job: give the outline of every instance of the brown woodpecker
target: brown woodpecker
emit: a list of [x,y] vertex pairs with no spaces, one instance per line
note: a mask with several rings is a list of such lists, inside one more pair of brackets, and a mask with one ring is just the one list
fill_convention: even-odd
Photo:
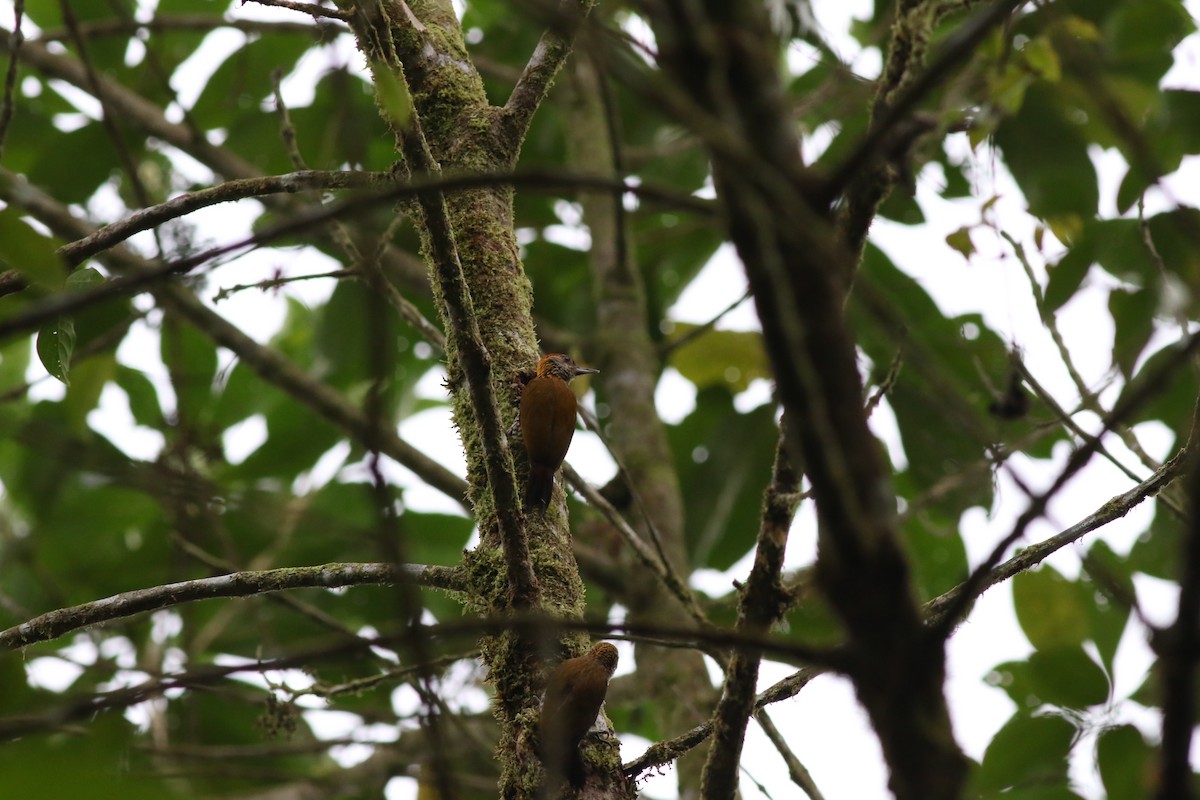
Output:
[[565,660],[550,674],[543,701],[539,728],[540,750],[548,775],[547,786],[552,787],[565,777],[575,789],[582,787],[585,776],[579,744],[596,721],[607,692],[608,683],[618,664],[618,650],[610,643],[600,642],[582,656]]
[[525,507],[545,509],[550,501],[556,473],[565,458],[574,434],[577,403],[575,395],[568,384],[576,375],[599,372],[597,369],[578,367],[569,356],[562,354],[549,354],[539,361],[534,378],[522,390],[519,419],[522,436],[529,461],[529,473],[525,498]]

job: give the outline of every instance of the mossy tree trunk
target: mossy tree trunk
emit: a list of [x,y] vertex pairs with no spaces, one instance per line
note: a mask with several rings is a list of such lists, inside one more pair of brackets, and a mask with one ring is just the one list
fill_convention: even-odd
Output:
[[[584,609],[584,589],[571,551],[565,504],[560,494],[547,512],[523,515],[511,490],[502,499],[494,489],[499,479],[518,486],[527,466],[519,447],[509,459],[506,441],[516,421],[520,384],[540,355],[532,317],[533,292],[522,266],[515,234],[512,187],[500,185],[446,193],[441,203],[414,202],[402,210],[414,214],[431,274],[434,294],[447,334],[446,358],[454,421],[462,440],[468,467],[469,499],[481,533],[480,545],[466,557],[471,583],[469,603],[473,611],[496,615],[514,607],[579,620]],[[465,47],[462,28],[449,2],[410,0],[407,12],[400,3],[362,2],[349,5],[355,37],[376,74],[406,90],[412,107],[408,116],[381,101],[380,110],[396,135],[401,174],[425,172],[491,174],[512,171],[529,119],[566,54],[570,40],[551,29],[505,108],[491,105]],[[554,643],[538,642],[516,632],[489,637],[483,644],[483,656],[497,694],[495,708],[500,727],[501,797],[524,798],[536,795],[541,772],[534,750],[537,707],[544,662],[582,653],[587,639],[576,633]],[[592,796],[625,797],[615,745],[604,753],[611,769],[590,781]],[[532,592],[517,598],[512,533],[504,528],[515,524],[516,546],[535,577]],[[486,442],[490,414],[498,414],[500,461],[489,461],[497,442]],[[448,297],[444,272],[461,273],[461,296]],[[487,381],[495,404],[481,403],[479,381]],[[482,355],[483,371],[462,353],[467,347]],[[585,14],[590,4],[582,1],[576,10]]]

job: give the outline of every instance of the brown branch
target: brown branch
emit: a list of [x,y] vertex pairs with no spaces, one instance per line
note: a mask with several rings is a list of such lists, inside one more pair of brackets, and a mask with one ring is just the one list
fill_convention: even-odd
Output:
[[785,761],[791,780],[806,793],[811,800],[824,800],[824,796],[820,791],[808,770],[791,751],[784,737],[776,727],[765,709],[759,708],[753,716]]
[[[349,32],[344,26],[329,22],[306,23],[241,19],[230,19],[208,14],[180,14],[176,15],[159,15],[150,20],[140,21],[130,18],[115,18],[85,21],[80,21],[77,27],[81,34],[90,39],[116,35],[127,35],[142,31],[158,32],[179,31],[195,31],[202,32],[225,28],[235,29],[246,33],[267,34],[299,34],[311,36],[322,42],[331,40],[336,34]],[[44,30],[34,41],[40,44],[65,40],[71,35],[65,28]]]
[[380,188],[392,184],[389,173],[305,170],[277,176],[236,179],[205,189],[180,195],[162,203],[138,211],[123,220],[104,226],[89,236],[64,246],[59,252],[73,263],[78,263],[138,233],[213,205],[272,194],[333,189],[351,189]]
[[1180,589],[1176,622],[1168,629],[1157,633],[1153,640],[1154,649],[1159,658],[1159,672],[1161,679],[1162,737],[1156,796],[1157,800],[1175,800],[1194,796],[1194,778],[1189,756],[1193,739],[1196,714],[1197,667],[1200,662],[1200,513],[1196,512],[1200,498],[1200,470],[1195,462],[1200,453],[1198,448],[1191,456],[1192,462],[1188,491],[1191,502],[1189,523],[1181,550]]
[[1027,0],[996,0],[993,4],[959,27],[948,39],[939,57],[917,77],[913,76],[924,60],[933,26],[937,19],[952,10],[967,7],[967,3],[943,3],[939,6],[923,2],[900,4],[900,16],[894,29],[868,132],[851,153],[833,172],[819,206],[824,207],[844,192],[847,198],[839,227],[850,249],[855,252],[860,251],[877,208],[890,191],[896,180],[887,159],[903,158],[914,138],[922,134],[926,126],[916,121],[913,113],[921,101],[943,84],[951,69],[975,52],[979,42]]
[[943,617],[932,627],[931,632],[936,639],[944,640],[949,635],[969,606],[988,583],[990,576],[1008,548],[1022,537],[1029,525],[1043,514],[1050,501],[1066,483],[1084,467],[1099,448],[1102,436],[1114,426],[1127,422],[1135,411],[1151,398],[1165,379],[1187,359],[1200,350],[1200,334],[1195,334],[1146,380],[1122,396],[1104,419],[1101,433],[1075,450],[1068,459],[1066,464],[1049,488],[1032,498],[1028,507],[1018,518],[1011,532],[995,547],[990,555],[958,588],[959,593],[951,599]]
[[[1126,492],[1112,498],[1091,514],[1052,537],[1023,548],[1018,553],[989,571],[985,578],[977,582],[974,591],[976,598],[989,588],[1037,565],[1053,553],[1107,524],[1126,515],[1133,508],[1148,499],[1155,497],[1168,485],[1183,473],[1187,460],[1185,451],[1180,451],[1151,476]],[[957,625],[959,620],[949,618],[961,594],[969,587],[964,582],[926,603],[922,610],[932,625]]]
[[[780,578],[789,530],[798,505],[801,472],[793,467],[787,451],[788,416],[785,411],[776,450],[771,480],[765,490],[754,563],[745,586],[741,588],[736,630],[740,632],[765,632],[780,619],[790,605],[790,595],[781,587]],[[760,655],[751,651],[739,650],[731,658],[727,667],[723,694],[713,715],[714,733],[703,775],[702,794],[706,797],[731,797],[736,794],[740,761],[748,721],[754,710],[755,690],[759,673]]]
[[22,25],[24,14],[24,0],[16,0],[14,4],[14,23],[9,62],[5,77],[2,102],[0,102],[0,155],[2,155],[8,129],[15,111],[16,97],[16,80],[21,53],[21,47],[24,40]]
[[461,573],[451,567],[366,563],[354,564],[334,563],[309,567],[292,567],[260,571],[241,571],[214,577],[185,581],[122,593],[99,600],[49,612],[0,632],[0,648],[19,649],[38,642],[49,641],[74,631],[111,621],[199,600],[227,597],[243,597],[300,588],[381,585],[408,583],[451,591],[464,591]]
[[704,628],[711,628],[712,624],[704,614],[691,591],[670,565],[663,561],[633,529],[620,513],[590,484],[577,473],[570,464],[563,464],[563,473],[567,480],[593,508],[599,511],[621,536],[644,566],[650,569],[680,602],[694,621]]
[[501,132],[509,160],[515,160],[532,118],[546,96],[556,76],[572,50],[574,40],[580,26],[595,5],[595,0],[560,0],[556,9],[550,12],[550,20],[515,85],[503,109],[503,113],[496,119],[496,126]]
[[[491,490],[510,586],[512,607],[519,609],[535,608],[538,604],[540,587],[532,565],[512,456],[501,420],[499,405],[493,386],[492,359],[484,343],[460,259],[454,233],[443,194],[439,191],[421,192],[417,198],[427,232],[432,270],[439,287],[447,322],[448,337],[461,365],[482,445],[487,483]],[[400,132],[400,141],[408,167],[413,173],[438,178],[442,169],[431,153],[415,111],[406,128]]]
[[[671,762],[705,741],[712,734],[712,722],[706,722],[672,739],[651,745],[641,756],[623,764],[622,771],[627,778],[634,779],[644,771]],[[769,704],[788,699],[796,695],[816,677],[824,673],[826,669],[822,667],[805,667],[788,676],[757,695],[755,699],[755,708],[760,709]]]
[[316,19],[332,19],[347,23],[351,16],[349,12],[324,7],[320,5],[292,0],[251,0],[260,5],[288,9],[309,15]]

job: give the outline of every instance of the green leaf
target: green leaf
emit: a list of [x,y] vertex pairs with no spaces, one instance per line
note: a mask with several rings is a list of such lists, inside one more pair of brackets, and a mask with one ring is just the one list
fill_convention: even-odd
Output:
[[144,372],[124,365],[118,365],[115,377],[116,384],[126,393],[132,415],[137,423],[155,429],[162,429],[164,422],[156,388]]
[[1045,566],[1039,569],[1018,574],[1013,580],[1013,599],[1018,620],[1026,636],[1037,650],[1083,644],[1087,636],[1088,622],[1078,585],[1070,582],[1051,567]]
[[56,252],[57,244],[54,240],[38,232],[20,218],[23,214],[20,209],[10,206],[0,212],[0,266],[16,270],[31,284],[53,289],[63,286],[67,274],[66,265]]
[[[270,117],[274,122],[277,151],[283,151],[282,142],[278,137],[279,125],[277,116],[264,114],[260,111],[263,102],[273,93],[272,76],[277,69],[287,74],[303,54],[314,44],[299,37],[264,37],[250,42],[235,50],[213,73],[191,110],[190,117],[208,129],[226,127],[244,123],[247,118]],[[241,140],[231,135],[230,141],[240,148]]]
[[1081,242],[1076,242],[1057,263],[1048,265],[1048,279],[1044,296],[1046,309],[1051,312],[1056,311],[1073,297],[1096,259],[1095,243],[1093,239],[1086,239]]
[[1128,557],[1128,564],[1130,570],[1168,581],[1177,581],[1180,577],[1180,555],[1183,551],[1184,531],[1181,521],[1173,514],[1158,513],[1154,518],[1148,530],[1142,533],[1135,542]]
[[[1012,368],[1005,342],[976,314],[947,318],[920,284],[899,270],[878,248],[867,245],[857,288],[847,310],[860,345],[871,360],[877,382],[899,351],[903,366],[886,400],[894,412],[909,464],[905,473],[897,477],[896,486],[905,498],[922,497],[933,485],[983,459],[986,451],[998,438],[1015,439],[1030,429],[1030,423],[1007,424],[1001,432],[986,410],[994,398],[979,375],[981,369],[990,374],[993,385],[1004,385]],[[956,482],[954,491],[938,492],[933,503],[940,519],[956,519],[968,506],[991,506],[993,486],[989,475],[978,472],[978,479]]]
[[1021,50],[1021,54],[1028,68],[1041,79],[1054,83],[1058,82],[1062,76],[1062,67],[1057,53],[1048,37],[1040,36],[1029,40]]
[[1113,359],[1127,378],[1132,374],[1134,366],[1154,332],[1154,315],[1157,305],[1156,293],[1147,289],[1133,290],[1113,289],[1109,296],[1109,307],[1115,327]]
[[169,776],[155,776],[150,765],[134,746],[133,726],[122,718],[119,712],[107,711],[88,723],[88,734],[50,737],[44,734],[31,735],[0,747],[0,795],[16,798],[91,798],[95,800],[163,800],[182,796]]
[[161,357],[171,377],[177,405],[176,413],[184,420],[208,419],[218,360],[216,348],[212,341],[189,323],[173,315],[166,315],[163,320],[160,347]]
[[1108,700],[1110,689],[1108,678],[1102,669],[1090,659],[1081,647],[1056,647],[1036,650],[1028,659],[1033,690],[1042,701],[1058,706],[1080,709],[1102,704]]
[[[70,387],[70,374],[72,357],[77,344],[76,315],[59,317],[53,321],[43,325],[38,334],[36,348],[40,359],[49,373]],[[77,269],[66,277],[63,291],[85,291],[90,288],[104,283],[105,279],[95,270],[91,268]],[[78,317],[96,309],[95,305],[91,308],[78,312]]]
[[966,550],[956,522],[956,518],[943,517],[933,508],[915,515],[905,524],[903,534],[912,561],[914,586],[921,600],[931,599],[956,586],[969,571]]
[[69,387],[70,364],[76,341],[76,334],[73,318],[61,316],[42,327],[37,335],[36,348],[40,361],[51,375]]
[[115,376],[117,364],[115,356],[112,352],[93,354],[90,358],[80,360],[71,366],[71,382],[63,402],[70,423],[74,431],[82,436],[88,429],[87,417],[97,407],[102,391]]
[[976,250],[970,235],[971,228],[967,226],[963,226],[946,236],[946,241],[949,246],[962,254],[964,258],[969,260]]
[[762,493],[769,479],[774,450],[778,435],[772,404],[766,404],[746,414],[740,414],[734,409],[730,392],[721,386],[699,391],[695,410],[678,425],[667,430],[681,484],[691,490],[686,494],[685,535],[691,563],[696,568],[726,569],[750,550],[756,538]]
[[[30,182],[49,193],[60,203],[85,203],[120,165],[117,152],[113,147],[111,138],[101,122],[93,122],[68,133],[55,131],[53,135],[54,148],[42,147],[38,158],[30,166],[27,175]],[[134,143],[126,141],[126,147]]]
[[1175,432],[1178,444],[1186,441],[1191,425],[1191,417],[1196,394],[1195,379],[1189,370],[1181,368],[1177,346],[1170,343],[1147,358],[1122,390],[1121,398],[1135,392],[1144,393],[1149,392],[1149,400],[1138,410],[1136,421],[1159,420]]
[[1068,722],[1057,716],[1030,716],[1018,713],[1004,725],[989,744],[982,762],[973,779],[974,787],[986,797],[993,797],[1005,790],[1004,798],[1012,796],[1007,790],[1027,789],[1041,785],[1066,785],[1068,758],[1075,736],[1075,728]]
[[[672,352],[669,363],[699,389],[722,385],[734,394],[745,390],[753,379],[771,379],[772,374],[759,332],[715,330],[709,329]],[[673,323],[672,339],[681,339],[700,326],[688,323]]]
[[376,92],[377,102],[396,130],[406,130],[412,115],[412,101],[406,83],[384,63],[373,60],[370,65]]
[[1115,68],[1148,86],[1157,87],[1160,80],[1173,63],[1172,50],[1181,40],[1195,29],[1195,24],[1182,4],[1176,0],[1138,0],[1134,2],[1121,2],[1103,27],[1108,52]]
[[1061,217],[1088,220],[1095,215],[1099,199],[1096,173],[1087,152],[1088,142],[1077,123],[1069,120],[1074,105],[1043,83],[1029,87],[1018,113],[1004,121],[996,131],[995,140],[1027,200],[1031,213],[1048,220]]
[[1084,574],[1080,581],[1086,593],[1090,595],[1090,602],[1086,603],[1089,619],[1089,635],[1099,652],[1102,662],[1110,675],[1113,671],[1115,655],[1132,611],[1125,603],[1136,595],[1129,561],[1125,557],[1117,555],[1103,539],[1093,541],[1084,560]]
[[1153,795],[1156,782],[1152,748],[1148,745],[1139,730],[1131,725],[1121,725],[1102,732],[1097,743],[1097,762],[1108,800],[1142,800]]

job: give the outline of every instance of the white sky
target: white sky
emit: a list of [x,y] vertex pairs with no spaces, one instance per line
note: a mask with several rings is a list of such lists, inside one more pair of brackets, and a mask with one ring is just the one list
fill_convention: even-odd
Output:
[[[993,328],[1024,348],[1028,366],[1057,397],[1073,398],[1076,392],[1046,340],[1023,272],[998,236],[978,229],[973,238],[979,253],[968,262],[943,241],[950,231],[979,222],[982,202],[999,194],[992,218],[1028,244],[1032,229],[1018,188],[985,150],[974,156],[960,136],[950,151],[973,166],[975,196],[949,202],[937,196],[938,169],[927,169],[917,180],[917,196],[929,223],[911,228],[879,219],[872,230],[873,241],[924,287],[947,315],[978,310]],[[771,715],[828,799],[886,797],[886,776],[874,736],[845,679],[822,676],[795,698],[771,707]],[[950,644],[947,689],[959,743],[976,760],[1014,709],[1006,694],[982,681],[993,666],[1031,651],[1013,616],[1008,585],[988,591]],[[1082,292],[1059,313],[1059,324],[1086,379],[1098,385],[1108,364],[1112,334],[1105,293],[1096,287]],[[1047,518],[1030,529],[1030,540],[1040,540],[1088,514],[1130,485],[1111,465],[1098,461],[1054,501]],[[746,285],[731,248],[723,247],[670,311],[673,320],[706,322]],[[972,565],[980,562],[1024,508],[1021,492],[1002,473],[996,510],[975,509],[964,516],[961,527]],[[326,271],[340,266],[316,252],[261,250],[214,272],[213,286],[251,283],[269,277],[284,260],[291,274]],[[152,459],[163,443],[160,434],[135,426],[123,393],[110,387],[88,421],[133,456]],[[878,74],[879,53],[863,50],[845,33],[851,16],[868,17],[870,0],[813,0],[819,24],[836,49],[865,77]],[[400,435],[461,474],[464,463],[446,410],[436,408],[403,421]],[[270,296],[247,290],[222,303],[218,310],[260,341],[267,341],[283,321],[284,305]],[[240,33],[213,34],[172,82],[188,106],[222,58],[243,41]],[[744,755],[744,767],[777,798],[799,796],[772,746],[752,723]],[[284,86],[285,99],[293,106],[308,104],[316,77],[333,62],[363,66],[351,43],[344,41],[309,55]],[[171,394],[153,330],[142,324],[120,346],[122,362],[146,371],[166,398]],[[1122,697],[1138,686],[1151,659],[1143,631],[1132,622],[1118,653],[1115,697]],[[249,233],[249,215],[233,207],[214,207],[190,216],[201,232],[215,241],[229,241]],[[602,483],[613,474],[613,464],[594,435],[579,433],[569,459],[588,479]],[[1200,179],[1200,159],[1188,159],[1180,173],[1168,179],[1169,193],[1149,192],[1147,214],[1168,208],[1168,196],[1196,204]],[[682,420],[694,404],[694,388],[670,369],[659,387],[657,402],[664,420]],[[413,509],[455,511],[454,504],[395,464],[388,476],[405,489],[405,504]],[[1192,36],[1176,50],[1176,64],[1164,85],[1200,89],[1200,37]],[[1101,214],[1114,217],[1116,188],[1126,167],[1114,152],[1092,154],[1101,176]],[[1151,518],[1148,505],[1085,539],[1103,538],[1124,553]],[[788,551],[788,569],[810,563],[816,550],[811,507],[797,519]],[[1169,621],[1175,608],[1172,586],[1148,579],[1138,581],[1139,596],[1153,620]],[[261,420],[250,420],[225,436],[233,460],[247,456],[266,436]],[[60,658],[32,661],[30,675],[46,686],[66,686],[79,670]],[[1089,766],[1090,747],[1079,745],[1071,773],[1085,798],[1102,798],[1103,791]],[[721,594],[749,571],[750,556],[725,573],[701,572],[693,582],[697,588]],[[1049,466],[1022,459],[1015,462],[1023,479],[1037,488],[1051,480],[1069,452],[1064,445]],[[321,736],[332,738],[355,733],[355,725],[343,712],[308,711]],[[1156,736],[1156,717],[1129,704],[1103,713],[1107,722],[1131,721]],[[326,457],[304,484],[320,485],[342,470],[348,448],[341,446]],[[904,459],[889,411],[884,407],[872,418],[873,427],[899,460]],[[1161,427],[1140,426],[1138,435],[1154,457],[1165,457],[1169,437]],[[322,302],[332,289],[329,281],[294,284],[287,293],[310,303]],[[722,329],[758,329],[753,307],[747,301],[720,323]],[[93,198],[88,210],[102,220],[120,215],[119,201],[110,189]],[[648,798],[673,798],[675,776],[671,770],[642,784]],[[298,15],[248,4],[235,10],[242,17],[306,19]],[[1047,561],[1068,576],[1078,573],[1077,549],[1068,548]],[[396,778],[386,793],[391,800],[416,796],[414,781]],[[739,408],[750,408],[768,398],[767,386],[760,382],[739,399]],[[180,166],[198,183],[212,179],[207,169],[178,153]],[[791,669],[765,662],[759,684],[764,689]],[[35,387],[35,396],[60,397],[61,385],[44,379]],[[439,375],[429,375],[421,388],[429,397],[443,397]],[[648,743],[626,736],[623,758],[638,756]],[[798,47],[789,56],[793,68],[801,68],[812,55]],[[360,746],[340,752],[348,764],[367,756]],[[398,711],[409,709],[412,699],[399,690],[393,699]],[[484,695],[464,693],[459,701],[480,709]],[[1127,465],[1138,462],[1117,443],[1112,448]],[[750,780],[742,781],[745,798],[761,797]],[[11,2],[0,0],[0,18],[11,20]],[[809,152],[828,143],[818,134],[805,146]],[[96,656],[85,649],[72,655],[83,664]],[[622,647],[623,671],[631,667],[630,649]],[[169,636],[169,615],[156,621]],[[297,673],[286,676],[293,686],[306,679]],[[93,115],[96,110],[80,98],[80,109]],[[136,679],[131,656],[126,680]],[[30,378],[45,376],[39,367],[32,367]],[[1195,16],[1200,0],[1186,3]]]

